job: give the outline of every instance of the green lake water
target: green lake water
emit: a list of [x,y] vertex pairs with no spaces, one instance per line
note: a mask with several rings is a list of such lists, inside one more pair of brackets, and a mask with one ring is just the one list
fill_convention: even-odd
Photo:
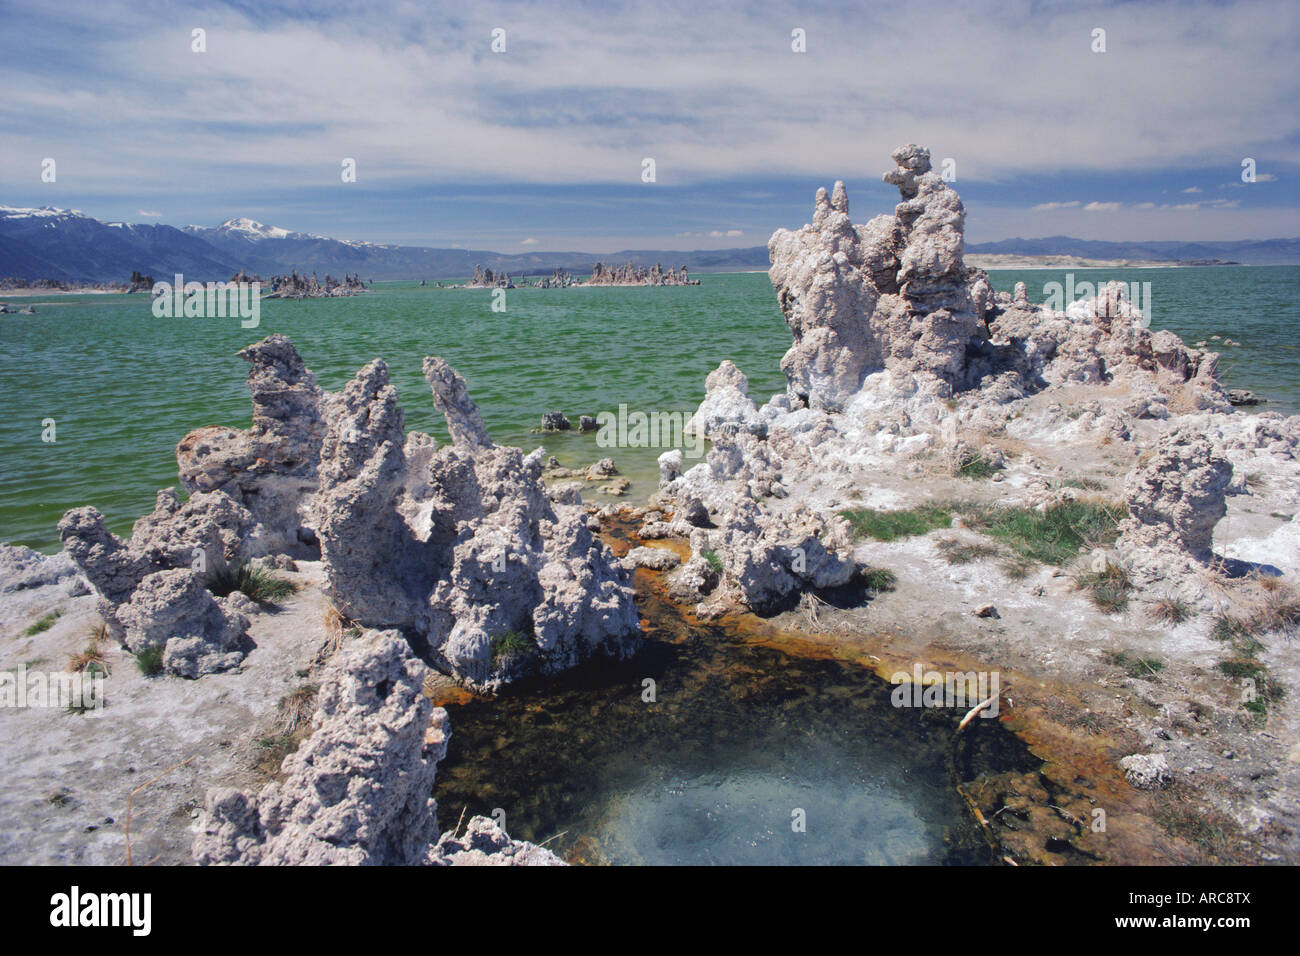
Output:
[[[632,498],[642,498],[651,490],[661,447],[601,449],[593,433],[535,434],[542,412],[559,409],[572,418],[627,407],[633,411],[689,414],[701,401],[705,376],[725,357],[734,360],[750,378],[752,392],[760,401],[785,386],[777,363],[791,342],[766,274],[703,275],[700,287],[521,289],[508,291],[505,312],[493,312],[491,291],[421,288],[415,283],[381,283],[363,297],[262,303],[260,327],[243,330],[237,319],[157,319],[146,296],[63,296],[33,298],[36,316],[0,315],[0,540],[57,550],[56,522],[66,509],[90,503],[105,513],[114,531],[127,534],[134,519],[151,510],[156,489],[177,483],[173,446],[188,430],[201,425],[247,426],[250,416],[245,363],[234,355],[239,348],[276,331],[290,336],[324,388],[336,390],[373,357],[387,360],[411,428],[446,436],[420,372],[423,356],[442,355],[465,376],[495,440],[530,448],[543,444],[566,465],[586,464],[610,453],[634,483]],[[1170,328],[1191,342],[1219,333],[1243,344],[1221,351],[1224,384],[1255,390],[1287,414],[1300,410],[1300,355],[1294,333],[1300,296],[1300,267],[1224,267],[1150,270],[1074,270],[1076,278],[1151,282],[1156,326]],[[1034,301],[1044,300],[1044,282],[1065,280],[1063,271],[993,272],[996,287],[1007,290],[1024,278]],[[42,442],[43,420],[56,422],[56,443]]]

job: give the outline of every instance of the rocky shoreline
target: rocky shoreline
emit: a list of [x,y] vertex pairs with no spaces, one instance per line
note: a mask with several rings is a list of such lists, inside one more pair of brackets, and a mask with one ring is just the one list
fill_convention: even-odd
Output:
[[[325,392],[287,338],[275,334],[245,349],[253,407],[251,428],[200,427],[176,446],[182,493],[166,488],[126,541],[110,533],[94,507],[72,509],[60,521],[61,555],[0,547],[0,624],[15,628],[43,614],[0,664],[78,651],[88,627],[97,635],[78,660],[112,669],[108,720],[87,730],[79,793],[35,795],[60,770],[33,755],[68,716],[28,710],[5,715],[30,724],[3,744],[7,765],[23,765],[31,785],[0,808],[13,830],[33,818],[41,838],[25,850],[47,863],[74,858],[107,862],[127,844],[114,823],[90,822],[79,836],[66,829],[66,810],[125,799],[135,772],[168,775],[194,799],[180,822],[163,783],[153,797],[162,858],[175,863],[182,847],[199,863],[557,863],[547,849],[513,841],[485,817],[440,835],[433,818],[436,768],[453,727],[432,699],[430,666],[476,694],[560,672],[598,655],[626,659],[639,647],[634,575],[652,582],[696,621],[743,618],[800,633],[889,675],[929,661],[1006,674],[1004,721],[1046,762],[1041,774],[989,779],[962,794],[1008,863],[1297,861],[1300,857],[1300,708],[1296,703],[1300,554],[1300,418],[1237,409],[1218,385],[1216,355],[1149,328],[1119,283],[1058,310],[1030,305],[1023,286],[1006,295],[963,261],[964,206],[918,146],[904,146],[883,179],[901,190],[895,212],[854,225],[843,183],[817,193],[812,224],[771,237],[771,279],[794,341],[781,363],[789,388],[759,406],[742,371],[722,356],[689,427],[713,442],[706,460],[686,470],[680,449],[661,455],[659,491],[646,509],[582,506],[580,490],[535,452],[494,445],[462,378],[441,357],[426,357],[422,369],[452,442],[408,431],[385,362],[376,358],[337,393]],[[288,752],[268,774],[248,774],[250,751],[231,742],[271,727]],[[634,546],[619,558],[600,534],[613,522],[635,523]],[[206,718],[196,702],[235,695],[244,709]],[[127,742],[149,754],[146,769],[119,767]],[[172,739],[155,740],[149,719],[171,708]],[[270,613],[264,591],[280,581],[284,614]],[[604,481],[617,471],[609,460],[582,475]],[[131,675],[132,659],[163,677]]]

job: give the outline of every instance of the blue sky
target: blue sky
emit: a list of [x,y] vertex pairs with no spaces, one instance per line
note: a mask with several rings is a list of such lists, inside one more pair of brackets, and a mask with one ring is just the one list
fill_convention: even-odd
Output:
[[[1242,239],[1300,235],[1300,70],[1300,4],[1017,2],[822,4],[579,3],[451,4],[389,0],[373,3],[1,2],[0,204],[73,206],[101,219],[210,225],[235,216],[348,239],[500,250],[702,249],[765,244],[773,229],[807,222],[815,188],[845,179],[856,220],[891,210],[898,193],[878,180],[893,146],[914,141],[955,162],[957,188],[968,205],[967,241],[1063,234],[1097,239]],[[342,159],[356,159],[357,182],[341,182]],[[57,182],[41,182],[41,161],[57,162]],[[655,159],[656,183],[640,181],[645,157]],[[1245,157],[1256,160],[1256,182],[1240,181]],[[191,51],[195,28],[206,31],[206,53]],[[796,27],[806,34],[806,53],[790,49]],[[505,30],[505,52],[491,52],[494,29]],[[1106,53],[1093,52],[1095,29],[1105,29]]]

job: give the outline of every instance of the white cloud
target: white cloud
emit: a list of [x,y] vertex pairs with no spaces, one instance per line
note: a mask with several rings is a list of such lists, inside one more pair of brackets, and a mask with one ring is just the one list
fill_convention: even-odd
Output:
[[161,218],[162,214],[161,212],[155,211],[137,210],[137,215],[141,217],[150,218]]
[[1117,210],[1121,207],[1121,203],[1117,202],[1103,202],[1093,201],[1083,206],[1083,210],[1089,212],[1108,212]]
[[532,237],[528,237],[521,241],[521,245],[535,245],[539,243],[538,239]]
[[1181,191],[1184,193],[1189,194],[1193,194],[1202,192],[1202,188],[1195,186],[1191,186]]
[[1038,204],[1032,207],[1033,211],[1049,211],[1061,209],[1075,208],[1081,205],[1080,201],[1074,200],[1075,201],[1050,202]]
[[[391,185],[425,182],[639,183],[641,156],[654,155],[661,184],[750,175],[808,175],[882,168],[892,147],[912,140],[958,160],[964,179],[989,180],[1068,170],[1117,172],[1202,162],[1206,156],[1251,154],[1289,163],[1300,160],[1294,102],[1300,99],[1300,72],[1293,67],[1300,6],[1281,0],[1245,0],[1231,5],[1173,0],[1102,7],[1113,49],[1106,57],[1089,53],[1090,34],[1075,5],[1009,0],[964,6],[926,22],[927,69],[902,73],[894,68],[901,24],[913,17],[903,0],[890,0],[852,17],[814,5],[804,18],[809,53],[793,55],[781,16],[737,2],[660,10],[652,19],[635,5],[591,12],[577,0],[509,8],[509,53],[488,53],[489,31],[476,16],[454,22],[404,0],[292,19],[275,8],[264,17],[209,0],[188,11],[192,21],[207,24],[210,53],[195,56],[186,43],[161,43],[147,12],[122,0],[80,4],[71,15],[83,29],[75,45],[39,0],[10,0],[5,25],[54,55],[0,61],[8,146],[0,160],[0,181],[29,178],[28,155],[69,156],[84,186],[108,192],[183,189],[201,177],[216,188],[264,189],[337,182],[340,158],[356,157],[359,183]],[[1241,107],[1241,90],[1251,90],[1250,109]],[[833,90],[838,108],[824,108]]]

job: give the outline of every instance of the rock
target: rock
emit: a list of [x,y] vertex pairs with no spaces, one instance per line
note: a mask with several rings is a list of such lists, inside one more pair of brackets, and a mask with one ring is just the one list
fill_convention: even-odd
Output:
[[438,843],[430,849],[427,861],[432,866],[563,866],[567,865],[548,849],[523,841],[512,841],[491,817],[475,816],[467,822],[465,835],[459,837],[453,832],[444,833]]
[[695,527],[707,527],[711,524],[708,509],[698,497],[688,496],[678,507],[675,516]]
[[[438,449],[431,437],[415,432],[403,437],[402,415],[382,361],[366,366],[335,401],[322,453],[317,501],[322,552],[330,596],[341,613],[366,627],[408,627],[428,642],[430,656],[438,666],[473,686],[491,690],[528,673],[555,673],[596,653],[627,654],[639,629],[629,574],[589,529],[582,508],[555,502],[572,500],[572,489],[543,487],[544,453],[491,445],[462,379],[440,359],[425,360],[425,370],[454,444]],[[500,641],[512,635],[526,638],[530,651],[500,655]]]
[[227,565],[227,548],[238,550],[237,528],[252,520],[248,512],[222,493],[195,494],[183,507],[171,490],[162,491],[155,513],[138,522],[130,541],[125,543],[107,531],[102,514],[90,506],[71,510],[60,521],[59,530],[67,552],[92,585],[108,632],[134,654],[162,647],[164,670],[175,675],[192,678],[238,666],[247,651],[243,645],[248,619],[235,608],[212,597],[204,584]]
[[[494,447],[476,405],[469,397],[467,385],[464,380],[446,361],[439,357],[425,357],[422,368],[423,373],[431,389],[435,406],[444,417],[452,443],[460,447],[486,449]],[[568,427],[566,419],[564,427]]]
[[957,384],[963,371],[967,343],[982,325],[962,261],[964,208],[959,198],[931,168],[927,149],[907,145],[892,153],[897,166],[883,180],[899,187],[902,199],[892,216],[879,216],[860,227],[851,223],[844,183],[837,182],[831,198],[823,188],[817,193],[813,223],[800,231],[778,230],[769,243],[772,279],[781,309],[796,341],[782,361],[792,404],[830,410],[842,409],[870,373],[887,370],[934,376],[950,386]]
[[51,556],[45,555],[30,548],[0,543],[0,593],[36,588],[56,584],[79,573],[74,561],[64,552]]
[[561,504],[582,505],[582,494],[584,490],[584,483],[579,481],[568,481],[549,485],[546,492],[548,497],[552,502]]
[[720,574],[710,561],[701,554],[693,554],[691,559],[665,577],[669,597],[677,601],[688,604],[702,602],[716,587],[720,580]]
[[641,546],[630,550],[623,560],[631,566],[645,568],[658,571],[666,571],[676,567],[682,563],[680,556],[674,552],[665,548],[657,548]]
[[1147,791],[1161,789],[1168,786],[1174,779],[1163,753],[1129,755],[1121,759],[1119,765],[1129,783],[1136,789]]
[[542,424],[541,426],[543,431],[562,431],[571,429],[572,425],[568,418],[559,412],[547,412],[542,417]]
[[991,604],[983,604],[973,613],[980,618],[988,618],[999,619],[1000,615],[995,605]]
[[596,417],[585,415],[579,417],[579,431],[586,432],[594,431],[598,429],[598,423]]
[[283,781],[270,783],[257,794],[228,789],[210,790],[193,847],[193,857],[199,864],[289,865],[416,865],[424,863],[437,835],[432,794],[437,762],[445,756],[448,736],[446,711],[434,708],[422,691],[426,668],[414,656],[398,631],[370,632],[345,642],[327,666],[318,695],[312,733],[282,764]]
[[137,656],[150,650],[162,649],[162,667],[167,674],[193,679],[239,666],[247,652],[240,646],[248,626],[248,618],[207,591],[193,572],[181,568],[148,574],[134,590],[130,600],[116,608],[116,618],[124,631],[122,642],[128,651]]
[[731,433],[742,428],[761,433],[767,428],[748,392],[748,380],[735,364],[726,360],[706,378],[706,399],[684,427],[685,432],[712,436],[719,433]]
[[611,476],[618,475],[619,473],[613,458],[606,457],[593,464],[587,469],[586,476],[588,480],[599,480]]
[[674,449],[659,455],[658,462],[660,473],[660,487],[662,488],[681,475],[683,460],[683,452],[679,449]]
[[252,426],[246,430],[211,426],[190,431],[175,448],[181,482],[191,492],[222,492],[250,511],[258,526],[258,551],[298,551],[306,505],[316,486],[316,474],[325,427],[327,399],[287,337],[276,334],[240,351],[239,355],[251,364],[247,383],[253,398]]
[[1253,392],[1243,389],[1229,389],[1226,392],[1227,401],[1234,406],[1255,406],[1261,404],[1264,400],[1256,396]]
[[1210,554],[1214,527],[1227,511],[1226,499],[1233,473],[1231,462],[1207,440],[1190,429],[1180,429],[1159,438],[1148,461],[1138,465],[1125,481],[1124,492],[1130,516],[1120,524],[1116,549],[1137,584],[1146,585],[1204,564]]

